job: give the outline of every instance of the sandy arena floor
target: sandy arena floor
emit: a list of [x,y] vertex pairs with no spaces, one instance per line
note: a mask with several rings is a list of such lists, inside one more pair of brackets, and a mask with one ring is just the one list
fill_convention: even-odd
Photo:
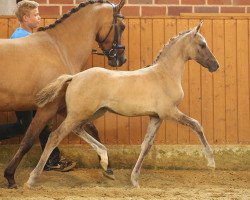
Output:
[[[189,200],[198,199],[207,200],[211,199],[216,200],[250,200],[250,171],[189,171],[153,170],[149,170],[143,169],[141,175],[140,183],[141,189],[136,189],[131,186],[130,179],[131,170],[115,170],[116,180],[114,181],[103,177],[101,169],[76,169],[73,171],[64,173],[60,172],[44,172],[35,187],[31,189],[24,189],[22,186],[28,178],[31,169],[24,168],[17,171],[17,180],[19,185],[19,189],[10,190],[6,188],[6,180],[1,176],[0,183],[0,199],[9,200],[22,200],[27,199],[46,200],[55,199],[59,200],[98,199],[148,199]],[[3,174],[4,167],[0,165],[0,173]]]

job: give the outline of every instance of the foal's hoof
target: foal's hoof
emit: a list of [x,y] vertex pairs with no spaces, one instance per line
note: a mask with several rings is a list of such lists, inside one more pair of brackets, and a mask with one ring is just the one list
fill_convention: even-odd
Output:
[[210,160],[207,165],[210,169],[215,170],[216,167],[215,162],[214,160]]
[[115,180],[115,177],[113,172],[112,169],[108,169],[105,171],[103,171],[103,175],[108,178],[112,180]]
[[33,187],[35,183],[35,180],[37,180],[37,176],[36,178],[32,178],[30,177],[26,183],[25,182],[24,187],[25,189],[29,189]]
[[136,188],[140,188],[139,182],[131,179],[132,185]]
[[10,184],[8,185],[8,189],[17,189],[18,188],[16,183],[12,184]]
[[26,182],[23,187],[25,189],[31,189],[32,188],[32,184],[31,184],[27,182]]

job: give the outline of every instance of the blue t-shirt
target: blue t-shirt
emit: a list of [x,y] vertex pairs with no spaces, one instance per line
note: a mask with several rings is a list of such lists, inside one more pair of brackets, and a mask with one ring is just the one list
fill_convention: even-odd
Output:
[[20,27],[19,28],[18,27],[12,35],[11,35],[10,39],[21,38],[21,37],[25,37],[32,34],[31,33],[31,32],[28,31]]

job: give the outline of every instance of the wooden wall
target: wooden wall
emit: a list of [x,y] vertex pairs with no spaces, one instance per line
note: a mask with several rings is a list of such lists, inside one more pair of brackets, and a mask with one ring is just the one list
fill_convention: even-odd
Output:
[[[181,31],[191,28],[197,25],[201,18],[204,22],[202,29],[202,33],[220,64],[220,68],[218,72],[212,74],[198,64],[192,61],[187,63],[183,79],[183,86],[185,97],[180,107],[183,112],[200,121],[204,128],[208,141],[212,144],[250,144],[250,131],[249,127],[250,113],[249,89],[250,77],[249,63],[250,53],[249,49],[250,43],[250,15],[234,17],[229,16],[193,16],[150,18],[135,18],[131,17],[126,19],[126,29],[124,35],[124,43],[126,47],[126,51],[128,62],[118,70],[135,70],[150,64],[167,41]],[[146,132],[148,117],[124,117],[109,113],[94,122],[100,133],[101,140],[106,144],[140,144]],[[198,140],[195,134],[188,128],[170,121],[166,121],[162,125],[157,135],[155,143],[160,144],[197,144]],[[19,24],[13,17],[0,18],[0,38],[8,38]],[[86,68],[94,66],[102,66],[106,68],[111,69],[107,64],[107,60],[100,56],[92,55],[89,60]],[[15,116],[12,112],[0,114],[0,122],[3,123],[15,121]],[[70,135],[62,142],[68,144],[78,144],[83,142],[75,135]],[[42,26],[54,22],[54,18],[47,18],[42,20]],[[18,143],[21,138],[14,138],[1,143]],[[59,115],[54,121],[58,124],[63,120]]]

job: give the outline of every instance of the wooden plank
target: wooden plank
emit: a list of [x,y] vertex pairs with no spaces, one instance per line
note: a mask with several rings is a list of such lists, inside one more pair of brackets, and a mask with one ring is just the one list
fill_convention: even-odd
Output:
[[226,106],[226,143],[233,144],[237,144],[238,142],[238,137],[237,122],[238,118],[237,113],[237,66],[236,56],[237,54],[236,50],[237,48],[236,40],[237,36],[236,29],[236,20],[225,20],[225,74],[225,78],[226,94],[225,98]]
[[[165,24],[164,19],[153,19],[153,58],[156,59],[156,58],[163,47],[165,42]],[[164,144],[166,139],[165,137],[166,135],[166,122],[164,121],[163,120],[162,124],[159,129],[155,139],[155,143],[158,144]],[[157,98],[156,96],[155,98]]]
[[[168,120],[167,122],[166,120],[166,129],[165,140],[167,144],[177,144],[178,138],[178,133],[177,126],[176,122]],[[168,42],[171,38],[177,34],[177,20],[175,19],[166,19],[165,22],[165,43],[169,43]]]
[[[201,87],[202,105],[202,114],[201,112],[202,123],[201,121],[204,131],[205,135],[209,143],[209,144],[213,144],[214,139],[213,134],[214,133],[213,126],[213,77],[212,73],[210,73],[207,69],[202,67],[201,70],[201,81],[202,89]],[[213,23],[212,25],[212,20],[204,20],[203,27],[202,25],[201,32],[202,34],[205,38],[207,42],[208,48],[212,51],[213,44],[212,35],[212,29]]]
[[[186,64],[184,72],[182,81],[182,85],[184,93],[184,98],[182,102],[179,107],[180,110],[187,115],[189,115],[189,69],[188,64]],[[186,126],[185,126],[178,124],[178,144],[188,144],[189,142],[189,128]],[[188,20],[186,19],[181,19],[177,21],[177,33],[182,32],[188,29]]]
[[248,35],[248,20],[237,20],[237,67],[238,89],[238,126],[239,142],[242,143],[250,142],[249,127],[249,62]]
[[[141,53],[140,46],[141,46],[140,41],[140,33],[141,29],[140,28],[140,20],[138,19],[130,19],[128,24],[129,28],[129,59],[128,63],[129,65],[129,70],[135,70],[140,68],[140,57]],[[130,144],[141,144],[142,140],[141,134],[142,132],[142,126],[141,117],[131,117],[129,118],[130,128]]]
[[[191,61],[188,63],[189,67],[189,101],[190,113],[190,117],[191,117],[197,120],[201,123],[201,70],[202,66],[198,64],[198,63],[194,61]],[[189,142],[191,144],[198,144],[199,142],[197,135],[197,133],[192,130],[190,131]],[[195,27],[199,24],[199,20],[189,20],[189,27],[190,29]]]
[[17,29],[20,25],[17,19],[9,19],[8,37],[6,38],[10,38],[10,37],[16,29],[16,27]]
[[8,19],[0,19],[0,37],[1,39],[6,38],[8,38]]
[[[129,138],[129,118],[124,116],[119,116],[118,114],[117,119],[117,129],[118,127],[117,134],[118,139],[117,143],[120,144],[129,144],[130,139]],[[123,34],[123,44],[125,45],[126,51],[125,49],[125,53],[127,60],[127,62],[120,67],[119,70],[128,70],[129,51],[129,32],[128,19],[125,19],[125,23],[126,27]]]
[[[153,26],[152,19],[141,19],[141,31],[140,35],[141,43],[140,47],[141,49],[141,57],[140,64],[141,68],[143,68],[148,65],[151,65],[152,63],[153,58],[152,57],[152,51],[153,45],[152,40]],[[149,122],[149,118],[148,116],[144,116],[141,118],[142,122],[142,140],[143,140],[146,133]]]
[[213,51],[219,62],[220,66],[219,71],[213,74],[214,82],[214,143],[217,144],[224,144],[225,142],[225,80],[224,73],[225,75],[224,54],[225,50],[224,47],[225,43],[224,38],[224,20],[213,20]]

